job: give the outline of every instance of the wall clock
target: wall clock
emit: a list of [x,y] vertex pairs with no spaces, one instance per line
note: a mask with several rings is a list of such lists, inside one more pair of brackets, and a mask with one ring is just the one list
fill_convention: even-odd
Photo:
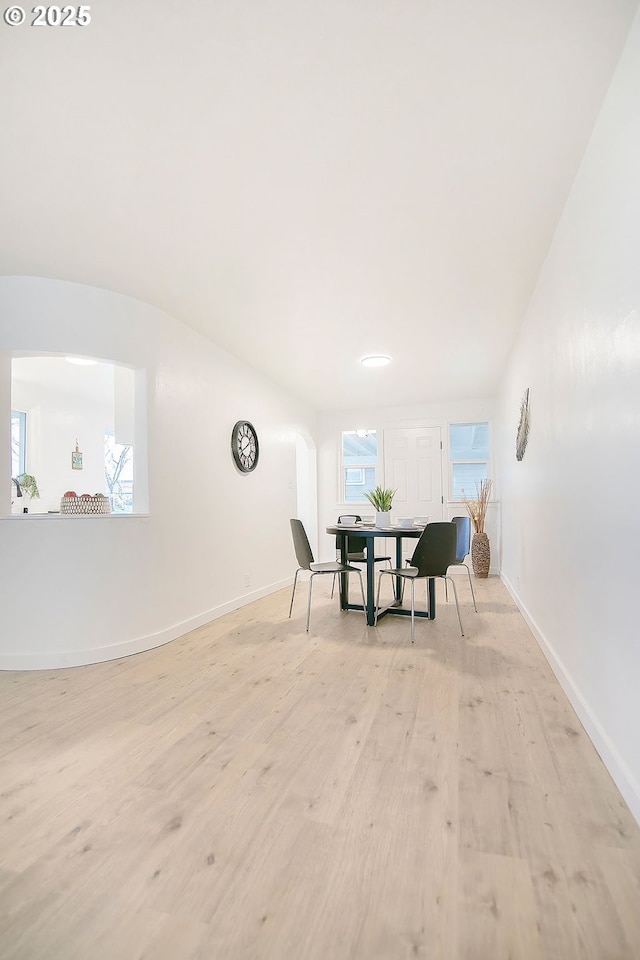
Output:
[[527,445],[530,425],[529,416],[529,388],[527,388],[521,401],[520,414],[520,418],[516,438],[516,459],[522,462]]
[[244,473],[248,473],[254,470],[257,465],[259,454],[259,445],[256,430],[249,421],[239,420],[233,427],[231,439],[231,448],[234,460],[239,470]]

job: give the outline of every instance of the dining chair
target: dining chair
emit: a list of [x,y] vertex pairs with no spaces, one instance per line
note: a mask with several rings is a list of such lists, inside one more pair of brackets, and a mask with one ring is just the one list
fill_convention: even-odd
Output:
[[[469,516],[462,516],[458,517],[453,517],[451,522],[455,524],[457,529],[456,552],[456,557],[452,565],[463,565],[467,571],[473,602],[475,612],[477,612],[477,608],[471,573],[468,564],[464,561],[470,552],[471,538],[471,521]],[[445,579],[445,597],[448,601],[447,582]]]
[[379,574],[376,608],[376,625],[380,606],[380,590],[383,576],[388,575],[401,578],[404,585],[407,580],[411,585],[411,642],[414,643],[415,631],[415,581],[421,579],[441,578],[452,582],[461,635],[464,636],[455,583],[447,573],[448,569],[455,561],[456,553],[457,527],[451,522],[435,522],[427,525],[419,538],[408,567],[381,570]]
[[304,570],[308,570],[310,574],[306,627],[306,632],[309,632],[313,578],[318,575],[328,574],[334,577],[338,574],[356,573],[359,577],[365,621],[366,623],[366,604],[362,576],[360,569],[337,561],[321,562],[315,562],[304,526],[300,520],[291,518],[290,522],[296,557],[299,565],[295,573],[289,615],[291,617],[296,589],[298,573]]
[[[367,547],[363,543],[363,537],[353,536],[347,536],[347,563],[361,563],[366,564],[367,560]],[[356,514],[349,514],[338,516],[338,525],[343,524],[354,524],[361,521],[361,516]],[[374,564],[380,562],[385,562],[391,567],[391,556],[378,556],[374,555]],[[334,578],[331,595],[333,598],[335,585],[335,575]],[[336,550],[338,550],[340,538],[336,537]]]

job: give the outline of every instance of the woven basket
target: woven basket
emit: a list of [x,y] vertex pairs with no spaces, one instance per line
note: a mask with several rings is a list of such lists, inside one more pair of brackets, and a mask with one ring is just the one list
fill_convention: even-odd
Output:
[[92,496],[88,497],[68,497],[62,496],[60,503],[60,513],[67,515],[102,515],[111,513],[111,505],[109,499],[105,497]]

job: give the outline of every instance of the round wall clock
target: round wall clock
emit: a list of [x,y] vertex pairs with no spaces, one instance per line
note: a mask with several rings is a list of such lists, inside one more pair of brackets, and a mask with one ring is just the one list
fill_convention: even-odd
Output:
[[253,471],[257,465],[259,454],[259,445],[256,430],[249,421],[239,420],[233,427],[231,439],[231,448],[234,460],[239,470],[246,474]]

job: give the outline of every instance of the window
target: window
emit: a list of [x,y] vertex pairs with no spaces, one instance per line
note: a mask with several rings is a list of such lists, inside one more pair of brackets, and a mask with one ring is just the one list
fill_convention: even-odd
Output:
[[25,472],[26,430],[26,413],[13,410],[11,412],[11,476],[14,478]]
[[449,424],[449,449],[451,482],[450,486],[452,500],[459,500],[468,497],[475,497],[478,483],[487,478],[489,455],[489,422],[471,422]]
[[376,485],[377,439],[375,430],[356,430],[342,432],[342,459],[341,496],[342,502],[348,503],[365,502],[365,493],[373,489]]
[[133,512],[133,446],[116,443],[113,433],[107,432],[104,437],[105,465],[105,492],[111,503],[112,513],[125,514]]

